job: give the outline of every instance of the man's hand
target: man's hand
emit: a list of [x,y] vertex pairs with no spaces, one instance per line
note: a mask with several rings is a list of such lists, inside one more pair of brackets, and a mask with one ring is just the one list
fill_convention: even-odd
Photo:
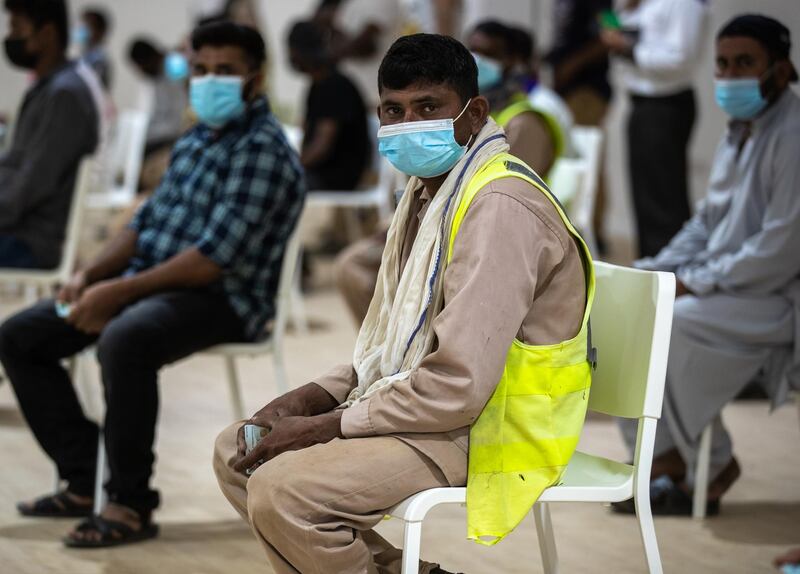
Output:
[[609,29],[603,29],[600,34],[600,38],[602,42],[612,53],[627,57],[633,57],[633,44],[632,40],[619,30]]
[[67,318],[67,322],[80,331],[90,334],[99,334],[112,318],[118,314],[120,310],[131,302],[123,280],[116,279],[100,282],[86,289],[80,297]]
[[678,279],[676,281],[676,288],[675,297],[677,298],[685,295],[689,295],[693,294],[683,282]]
[[75,303],[89,284],[86,272],[81,270],[74,273],[66,284],[61,287],[57,295],[57,301],[68,304]]
[[266,462],[287,451],[300,450],[318,444],[326,443],[336,438],[344,438],[341,432],[341,424],[342,410],[337,410],[324,414],[310,417],[296,416],[287,416],[276,419],[272,424],[269,434],[257,444],[255,448],[247,455],[237,461],[233,466],[234,470],[243,472],[252,467]]
[[[264,428],[270,431],[278,420],[287,417],[309,417],[330,412],[338,406],[338,401],[317,384],[310,383],[293,390],[273,400],[254,415],[245,424],[253,424]],[[237,435],[237,442],[239,458],[244,456],[246,447],[244,436],[244,425],[241,426]]]

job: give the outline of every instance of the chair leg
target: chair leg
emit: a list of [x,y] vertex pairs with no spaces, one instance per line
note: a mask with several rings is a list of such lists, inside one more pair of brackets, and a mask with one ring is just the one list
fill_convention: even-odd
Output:
[[545,574],[557,574],[559,568],[557,550],[548,503],[536,503],[532,511],[534,515],[540,550]]
[[702,519],[706,517],[707,494],[709,478],[712,433],[713,423],[709,423],[702,433],[699,448],[698,457],[696,462],[694,488],[693,501],[693,518],[698,519]]
[[290,316],[292,325],[300,336],[304,337],[309,334],[309,325],[301,288],[302,266],[302,261],[303,253],[300,251],[290,291],[289,300]]
[[232,409],[236,420],[242,420],[246,418],[242,397],[240,382],[237,371],[234,357],[225,357],[225,363],[230,393]]
[[419,571],[419,564],[421,544],[422,522],[405,522],[404,543],[402,555],[402,565],[401,574],[417,574]]
[[653,520],[649,496],[649,486],[646,490],[642,491],[638,489],[634,496],[637,516],[641,535],[643,542],[648,569],[649,574],[662,574],[662,567]]
[[101,429],[98,435],[98,446],[96,468],[93,510],[94,514],[100,514],[105,506],[106,500],[104,485],[107,467],[106,454],[104,442],[104,434]]

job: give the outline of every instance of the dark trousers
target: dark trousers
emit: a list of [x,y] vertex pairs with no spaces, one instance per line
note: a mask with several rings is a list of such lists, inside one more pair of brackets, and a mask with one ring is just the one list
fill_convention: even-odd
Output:
[[11,236],[0,234],[0,268],[9,268],[26,269],[40,267],[32,252],[25,243]]
[[15,391],[20,407],[38,442],[57,466],[60,477],[68,482],[69,491],[79,495],[91,496],[94,488],[98,433],[97,425],[85,417],[68,374],[60,362],[95,343],[105,392],[106,408],[104,431],[110,474],[106,487],[111,500],[145,514],[159,505],[159,494],[149,486],[154,459],[153,446],[158,407],[157,373],[161,367],[216,344],[243,340],[243,323],[232,310],[222,294],[205,291],[182,291],[159,294],[142,300],[125,309],[106,326],[98,338],[78,331],[56,315],[53,301],[45,301],[8,319],[0,328],[0,359]]
[[629,168],[638,235],[640,257],[654,256],[674,237],[690,216],[688,172],[688,146],[695,119],[695,102],[693,90],[688,90],[674,95],[661,97],[632,96],[632,111],[629,118],[628,129]]

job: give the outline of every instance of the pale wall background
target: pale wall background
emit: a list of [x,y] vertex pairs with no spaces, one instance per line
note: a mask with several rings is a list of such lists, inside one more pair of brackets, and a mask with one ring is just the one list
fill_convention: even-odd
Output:
[[[146,33],[167,46],[177,44],[189,31],[193,13],[205,0],[111,0],[92,2],[73,0],[71,4],[74,13],[87,4],[105,5],[115,16],[110,46],[115,60],[115,83],[113,97],[120,108],[136,106],[138,99],[138,81],[126,60],[126,49],[129,38],[140,33]],[[738,13],[756,11],[777,17],[789,27],[794,37],[793,59],[800,66],[800,0],[710,0],[712,14],[710,30],[697,74],[699,116],[691,151],[694,198],[702,197],[714,147],[724,127],[725,117],[714,105],[712,88],[713,66],[713,34],[726,20]],[[289,70],[284,45],[287,27],[294,20],[310,13],[318,0],[259,0],[258,4],[272,58],[271,79],[271,96],[282,111],[300,113],[305,85],[298,76]],[[619,89],[608,122],[609,150],[607,156],[607,168],[610,199],[608,218],[608,230],[611,235],[630,237],[631,230],[623,138],[627,99]],[[463,24],[464,28],[486,16],[516,22],[529,22],[536,32],[542,46],[548,45],[552,34],[550,27],[553,0],[464,0],[468,13]],[[0,113],[14,115],[28,80],[25,75],[11,69],[4,58],[0,57]],[[0,31],[4,35],[7,28],[4,14],[0,14]],[[373,3],[382,3],[390,0],[350,0]]]

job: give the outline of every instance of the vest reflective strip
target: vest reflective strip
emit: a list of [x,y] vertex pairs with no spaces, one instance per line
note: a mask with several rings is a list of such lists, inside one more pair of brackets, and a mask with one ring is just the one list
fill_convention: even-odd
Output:
[[534,113],[543,118],[554,141],[554,150],[556,159],[562,156],[565,150],[566,136],[563,132],[561,125],[555,117],[548,111],[537,107],[532,104],[529,99],[521,94],[513,99],[511,104],[499,112],[491,114],[493,119],[502,127],[505,128],[511,120],[523,113],[530,112]]

